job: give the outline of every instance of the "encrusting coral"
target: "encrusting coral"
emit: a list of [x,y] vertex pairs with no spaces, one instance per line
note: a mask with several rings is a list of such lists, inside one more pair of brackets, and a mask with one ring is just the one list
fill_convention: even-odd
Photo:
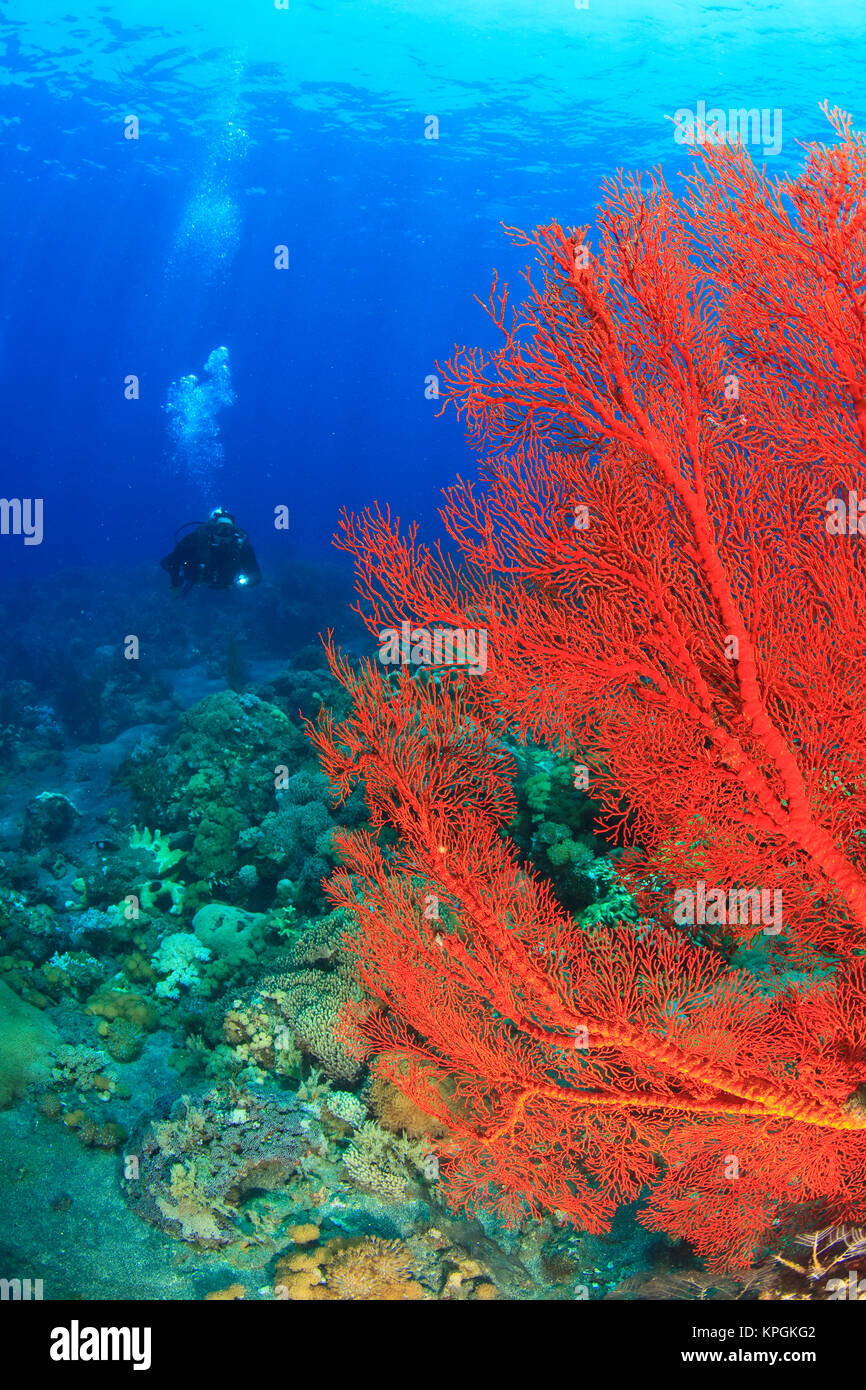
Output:
[[250,1193],[285,1188],[309,1157],[326,1152],[320,1129],[293,1097],[232,1089],[228,1093],[215,1089],[194,1101],[186,1097],[177,1102],[168,1121],[149,1121],[128,1146],[128,1154],[136,1159],[123,1181],[125,1196],[138,1215],[185,1241],[211,1249],[230,1244],[242,1236],[243,1202]]
[[157,1011],[153,1004],[142,995],[134,991],[116,988],[110,985],[103,985],[88,998],[84,1011],[109,1021],[121,1019],[146,1033],[153,1032],[157,1025]]

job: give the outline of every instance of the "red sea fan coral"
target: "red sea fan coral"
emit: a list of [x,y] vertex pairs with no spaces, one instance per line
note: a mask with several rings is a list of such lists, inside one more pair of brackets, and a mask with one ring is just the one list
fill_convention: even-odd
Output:
[[[865,478],[866,147],[836,111],[837,146],[809,148],[802,178],[770,185],[740,148],[700,146],[684,204],[661,181],[619,178],[606,186],[598,256],[587,247],[587,229],[542,228],[516,239],[535,248],[540,270],[519,307],[495,286],[488,305],[504,343],[489,359],[460,350],[445,373],[450,397],[487,455],[480,486],[460,482],[446,494],[443,520],[460,557],[426,548],[381,510],[345,520],[342,544],[356,556],[362,609],[374,631],[408,621],[485,630],[487,672],[384,679],[374,667],[355,675],[333,658],[355,710],[338,729],[325,718],[316,736],[327,772],[343,792],[363,777],[375,824],[397,831],[394,850],[365,833],[343,833],[330,896],[359,917],[359,970],[381,1008],[354,1021],[375,1066],[455,1135],[445,1177],[453,1198],[469,1206],[493,1202],[509,1217],[550,1208],[589,1229],[601,1230],[616,1205],[648,1191],[647,1225],[685,1236],[716,1266],[747,1260],[771,1224],[798,1207],[829,1221],[862,1216],[866,1165],[864,1041],[866,734],[863,706],[866,575],[859,538]],[[605,829],[630,838],[624,873],[644,914],[638,925],[581,933],[501,837],[510,809],[501,731],[530,735],[576,757]],[[748,939],[761,930],[761,892],[779,906],[767,942],[776,959],[769,980],[732,969],[713,943],[715,924]],[[700,947],[676,910],[686,896],[715,903]]]
[[332,781],[345,794],[363,777],[375,826],[398,831],[398,844],[386,850],[368,830],[338,830],[335,843],[342,860],[327,889],[331,901],[352,911],[361,931],[349,939],[363,985],[379,1007],[352,1009],[346,1023],[377,1071],[450,1129],[443,1170],[446,1192],[463,1207],[495,1206],[508,1221],[550,1209],[588,1230],[604,1230],[616,1206],[651,1191],[646,1224],[686,1236],[715,1264],[742,1265],[774,1222],[803,1202],[840,1218],[858,1208],[866,1178],[866,1115],[855,1092],[866,1060],[861,1023],[862,968],[830,982],[768,995],[744,970],[731,970],[720,955],[651,922],[581,933],[499,833],[512,808],[504,791],[505,755],[474,721],[458,681],[422,682],[403,672],[392,687],[370,663],[354,673],[331,653],[335,672],[353,697],[353,713],[337,727],[325,714],[313,736]]

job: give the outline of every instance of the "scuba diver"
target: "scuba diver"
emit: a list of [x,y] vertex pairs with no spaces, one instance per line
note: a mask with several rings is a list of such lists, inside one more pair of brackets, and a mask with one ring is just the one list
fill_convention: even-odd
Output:
[[261,573],[248,534],[236,525],[233,517],[223,508],[216,508],[205,523],[186,523],[197,527],[178,541],[179,531],[175,533],[175,549],[160,562],[171,578],[171,587],[177,598],[186,593],[196,584],[203,583],[214,589],[249,586],[261,582]]

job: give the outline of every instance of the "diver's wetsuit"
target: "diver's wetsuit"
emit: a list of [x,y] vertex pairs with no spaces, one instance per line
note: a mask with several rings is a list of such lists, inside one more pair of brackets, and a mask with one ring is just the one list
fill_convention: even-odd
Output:
[[172,552],[161,560],[161,565],[169,573],[173,589],[185,591],[197,583],[203,583],[214,589],[226,588],[238,584],[254,585],[261,581],[261,573],[247,533],[233,525],[229,527],[224,523],[209,521],[202,524],[179,541]]

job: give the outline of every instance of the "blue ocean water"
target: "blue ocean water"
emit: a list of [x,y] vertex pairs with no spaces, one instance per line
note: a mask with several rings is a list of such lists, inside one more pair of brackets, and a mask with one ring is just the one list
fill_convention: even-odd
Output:
[[[140,0],[78,5],[73,16],[52,0],[12,0],[4,6],[0,230],[5,250],[0,296],[0,355],[4,400],[3,492],[45,498],[45,538],[38,549],[3,540],[0,562],[12,578],[70,564],[124,563],[162,554],[175,527],[219,503],[234,507],[264,548],[273,547],[273,506],[289,505],[292,540],[307,553],[325,553],[339,507],[390,499],[398,513],[433,520],[439,489],[468,464],[460,427],[425,397],[425,380],[456,342],[487,345],[493,338],[473,295],[486,295],[493,266],[513,282],[526,258],[505,240],[499,224],[591,223],[601,179],[615,169],[661,167],[672,180],[687,158],[668,119],[681,107],[778,108],[783,114],[783,145],[767,164],[790,169],[801,157],[797,141],[824,138],[823,99],[856,112],[864,77],[864,18],[849,0],[781,0],[777,3],[594,0],[583,10],[569,0],[417,0],[291,0],[291,4]],[[218,412],[219,441],[190,463],[172,438],[165,407],[178,380],[201,372],[212,350],[227,347],[234,403]],[[274,269],[276,245],[288,246],[289,269]],[[123,394],[130,374],[141,383],[137,401]]]
[[[365,651],[348,609],[350,566],[331,546],[339,512],[381,503],[436,537],[439,491],[476,464],[454,411],[441,412],[429,382],[457,344],[491,348],[497,341],[481,306],[494,272],[514,284],[527,263],[502,226],[593,225],[603,179],[620,169],[660,169],[673,186],[689,163],[682,113],[755,109],[766,115],[752,150],[770,174],[795,171],[805,142],[831,138],[821,102],[862,115],[866,73],[866,15],[849,0],[292,0],[80,0],[6,0],[0,15],[0,391],[3,403],[1,497],[40,506],[39,526],[0,533],[0,913],[2,961],[0,1008],[60,1064],[0,1083],[0,1120],[7,1161],[0,1178],[3,1237],[0,1274],[46,1280],[48,1298],[198,1298],[241,1281],[249,1298],[274,1281],[265,1256],[202,1257],[178,1272],[173,1245],[210,1228],[198,1208],[180,1232],[119,1186],[117,1146],[97,1128],[98,1113],[134,1137],[196,1091],[201,1125],[223,1134],[258,1101],[203,1099],[209,1085],[252,1084],[225,1050],[253,1044],[225,1015],[289,940],[298,972],[337,953],[305,956],[293,933],[302,920],[314,934],[328,918],[318,881],[329,868],[327,800],[296,716],[314,714],[327,687],[315,635],[330,627]],[[423,1206],[431,1251],[461,1250],[462,1284],[426,1281],[424,1296],[463,1296],[588,1297],[677,1264],[624,1215],[607,1243],[517,1249],[490,1224],[466,1234]],[[161,562],[180,527],[225,506],[249,534],[263,574],[258,588],[172,597]],[[274,1056],[253,1058],[272,1106],[317,1105],[331,1083],[349,1120],[323,1141],[335,1176],[366,1094],[356,1073],[327,1072],[329,1050],[319,1037],[273,1086]],[[391,1215],[361,1204],[339,1223],[312,1180],[278,1215],[333,1239],[406,1241],[422,1219],[391,1197]],[[284,801],[257,797],[250,759],[279,754],[281,721],[292,721],[290,783]],[[115,919],[143,866],[148,867],[145,922],[134,932]],[[200,912],[223,907],[255,946],[233,951]],[[95,1106],[98,1051],[110,1034],[109,1102]],[[263,1209],[240,1234],[266,1231],[271,1261],[287,1246]],[[594,860],[567,907],[582,910],[603,877]],[[176,935],[210,946],[178,967]],[[323,1255],[323,1286],[336,1288],[340,1250]],[[95,1260],[86,1243],[94,1227],[115,1232]],[[40,1195],[38,1152],[51,1152],[51,1179]],[[131,634],[142,643],[142,669],[124,661]],[[249,716],[259,742],[231,743]]]

